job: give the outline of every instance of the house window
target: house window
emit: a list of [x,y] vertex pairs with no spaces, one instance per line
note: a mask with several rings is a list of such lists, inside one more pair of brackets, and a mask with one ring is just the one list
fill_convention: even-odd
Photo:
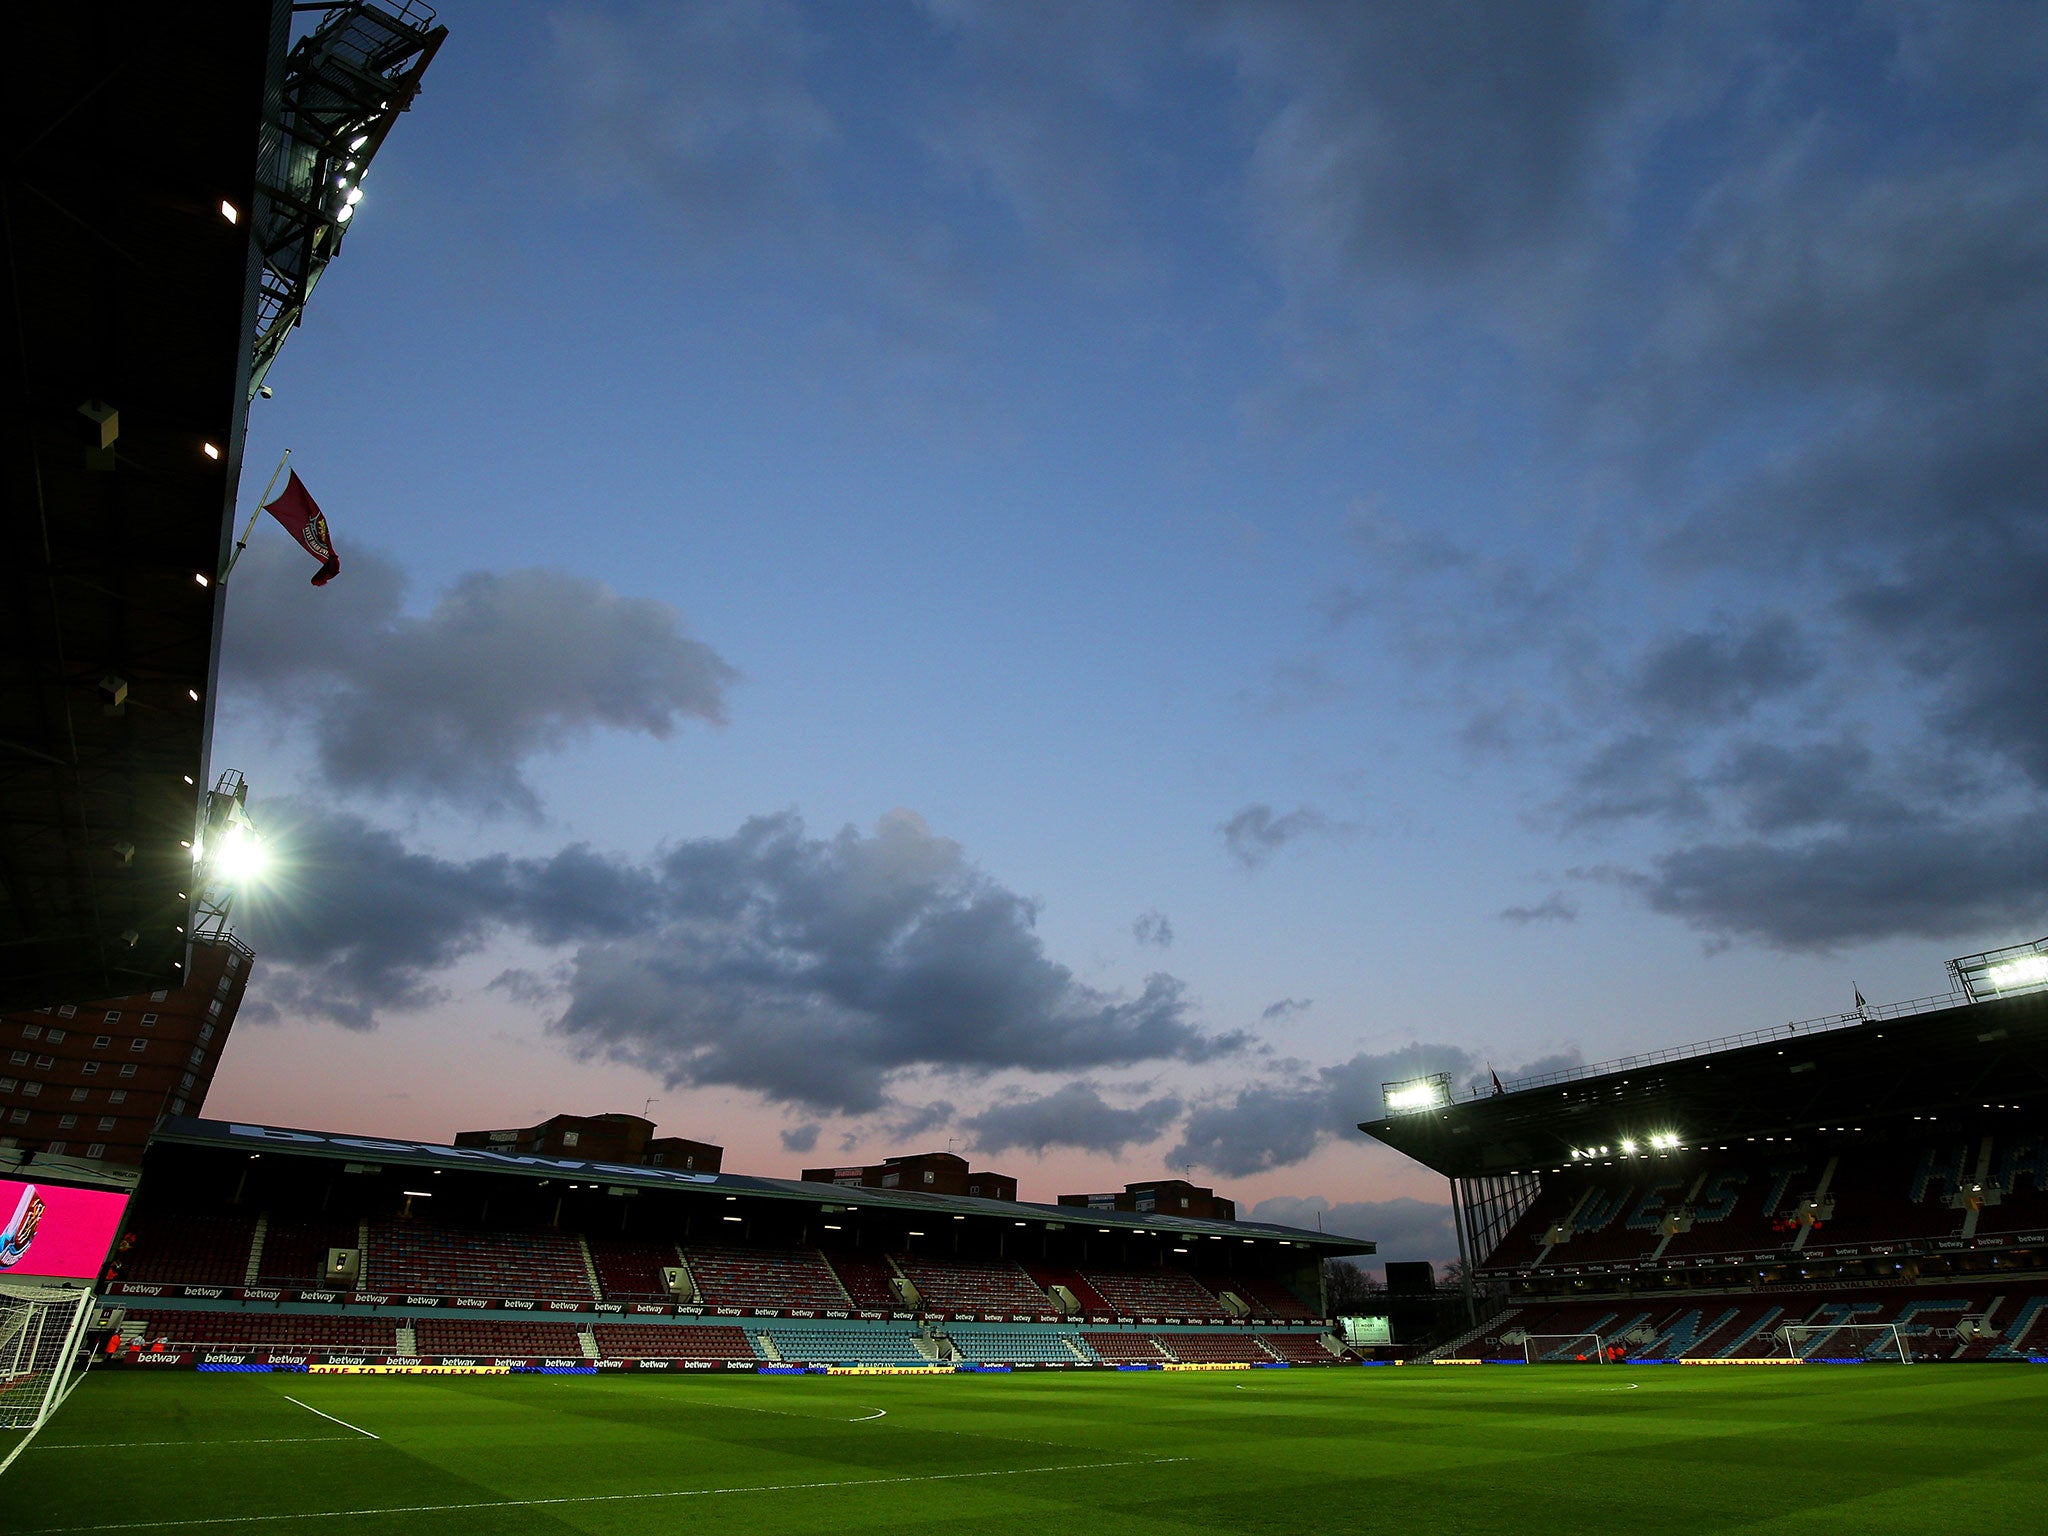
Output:
[[166,1000],[168,995],[168,989],[159,989],[152,992],[151,996],[151,1000],[157,1002],[162,1002]]
[[67,1141],[60,1139],[51,1142],[47,1150],[52,1154],[62,1154],[66,1151]]
[[75,1005],[66,1004],[62,1005],[58,1008],[58,1016],[68,1018],[75,1016],[76,1011]]
[[59,1129],[69,1129],[75,1127],[78,1117],[74,1114],[67,1114],[60,1117],[59,1124]]
[[923,1174],[923,1183],[932,1185],[935,1181],[935,1172],[931,1170],[926,1170]]
[[86,1156],[91,1159],[103,1158],[105,1151],[105,1145],[101,1143],[93,1143],[88,1146]]
[[79,1087],[71,1090],[70,1097],[71,1102],[82,1102],[87,1098],[88,1092],[87,1088]]
[[186,1101],[181,1098],[171,1101],[170,1109],[172,1114],[181,1115],[185,1112],[186,1106]]
[[[564,1131],[562,1139],[563,1147],[573,1147],[579,1145],[580,1133],[575,1131]],[[198,1060],[198,1053],[194,1052],[194,1060]]]
[[26,1123],[29,1118],[29,1112],[25,1109],[17,1109],[11,1112],[10,1119],[11,1123],[18,1124]]
[[217,1017],[222,1013],[222,1005],[218,999],[209,1002],[208,1011],[209,1016]]
[[42,1034],[42,1027],[34,1024],[24,1025],[23,1038],[28,1039],[39,1039]]
[[52,1028],[47,1031],[46,1042],[52,1044],[61,1043],[65,1038],[65,1032],[57,1028]]
[[37,1056],[35,1064],[38,1069],[47,1070],[53,1066],[55,1058],[46,1054]]
[[111,1044],[112,1037],[107,1035],[100,1035],[95,1038],[94,1045],[94,1049],[107,1049]]
[[43,1085],[39,1082],[30,1081],[23,1084],[21,1091],[25,1097],[37,1097],[41,1095]]
[[130,1078],[135,1076],[136,1070],[135,1063],[122,1064],[119,1075],[124,1078]]
[[27,1064],[31,1058],[26,1050],[17,1050],[11,1053],[10,1059],[12,1064],[19,1065]]
[[194,1086],[196,1079],[192,1073],[187,1072],[182,1075],[181,1080],[181,1086],[188,1090]]
[[109,1023],[118,1023],[122,1016],[120,1010],[110,1010],[105,1013],[104,1022]]
[[97,1128],[101,1131],[109,1131],[115,1128],[117,1122],[114,1116],[103,1116],[99,1119]]
[[199,1065],[203,1061],[204,1054],[202,1050],[195,1047],[191,1052],[189,1058],[189,1064],[195,1066]]
[[159,1015],[155,1013],[144,1013],[140,1021],[143,1027],[153,1027],[158,1023]]
[[211,1039],[214,1033],[214,1026],[210,1023],[202,1025],[199,1034],[200,1041],[207,1041]]
[[9,1077],[0,1079],[0,1093],[13,1093],[19,1085],[16,1079]]
[[126,1090],[118,1089],[109,1092],[108,1103],[117,1105],[124,1103],[127,1096]]
[[83,1075],[96,1075],[100,1069],[100,1063],[94,1061],[90,1061],[83,1064],[81,1070]]
[[231,951],[227,958],[226,967],[227,974],[231,976],[238,971],[241,963],[241,958],[238,953]]
[[146,1048],[146,1040],[140,1037],[136,1037],[131,1041],[129,1049],[133,1052],[143,1052]]

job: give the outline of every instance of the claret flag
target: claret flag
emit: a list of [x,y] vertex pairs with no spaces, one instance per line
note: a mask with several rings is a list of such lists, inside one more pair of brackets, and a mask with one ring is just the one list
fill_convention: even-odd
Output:
[[264,506],[309,553],[321,562],[321,569],[310,579],[313,586],[323,586],[339,572],[340,566],[323,513],[303,485],[295,471],[291,471],[286,489]]

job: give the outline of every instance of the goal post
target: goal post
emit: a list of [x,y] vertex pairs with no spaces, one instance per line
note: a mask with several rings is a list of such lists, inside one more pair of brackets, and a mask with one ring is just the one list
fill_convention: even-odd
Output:
[[1787,1357],[1798,1359],[1832,1358],[1839,1359],[1857,1358],[1870,1360],[1891,1359],[1910,1364],[1911,1355],[1902,1332],[1895,1323],[1840,1323],[1836,1324],[1790,1324],[1781,1326],[1773,1333]]
[[95,1298],[84,1290],[56,1290],[34,1293],[0,1292],[0,1432],[20,1433],[0,1463],[3,1473],[63,1402],[82,1375],[81,1357]]
[[1552,1334],[1524,1333],[1522,1341],[1526,1363],[1607,1363],[1606,1342],[1598,1333],[1587,1332],[1576,1334]]

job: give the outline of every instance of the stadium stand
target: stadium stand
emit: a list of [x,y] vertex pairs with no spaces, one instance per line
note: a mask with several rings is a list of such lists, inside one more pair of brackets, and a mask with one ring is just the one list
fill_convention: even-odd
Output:
[[1036,1314],[1052,1310],[1051,1299],[1037,1286],[1023,1268],[1014,1264],[990,1263],[981,1264],[906,1255],[897,1260],[898,1267],[917,1289],[924,1306],[935,1310],[1018,1311]]
[[1091,1269],[1085,1272],[1090,1283],[1119,1316],[1150,1316],[1163,1314],[1179,1317],[1212,1317],[1222,1321],[1228,1319],[1221,1302],[1186,1273],[1170,1270],[1135,1272]]
[[463,1319],[421,1318],[413,1323],[418,1352],[431,1355],[580,1356],[581,1347],[575,1326],[565,1323],[523,1322],[499,1322]]
[[307,1219],[271,1214],[266,1220],[266,1228],[257,1270],[259,1284],[302,1284],[322,1277],[328,1251],[335,1248],[355,1248],[360,1235],[358,1223],[334,1219]]
[[749,1249],[692,1245],[686,1249],[686,1260],[706,1305],[833,1309],[850,1307],[849,1297],[820,1252],[814,1249]]
[[1083,1343],[1102,1360],[1109,1363],[1134,1362],[1157,1364],[1167,1360],[1168,1356],[1150,1337],[1141,1334],[1118,1332],[1087,1331],[1080,1334]]
[[371,1224],[369,1246],[364,1256],[365,1288],[453,1296],[497,1296],[589,1300],[596,1296],[580,1239],[553,1232],[484,1231],[444,1228],[417,1220],[388,1220]]
[[1233,1293],[1246,1303],[1253,1315],[1264,1317],[1308,1320],[1314,1315],[1301,1299],[1285,1286],[1276,1281],[1248,1274],[1197,1276],[1198,1282],[1208,1291],[1219,1296],[1226,1291]]
[[1318,1336],[1306,1334],[1279,1334],[1265,1333],[1257,1336],[1259,1342],[1277,1358],[1291,1364],[1328,1365],[1335,1358],[1323,1345]]
[[914,1333],[907,1326],[785,1320],[762,1324],[783,1361],[808,1364],[875,1365],[924,1365],[932,1362],[919,1348]]
[[586,1241],[604,1295],[607,1299],[641,1300],[667,1299],[669,1293],[663,1279],[663,1269],[680,1265],[679,1250],[674,1242],[592,1237]]
[[1154,1336],[1154,1342],[1167,1351],[1175,1360],[1186,1363],[1269,1363],[1277,1357],[1263,1348],[1255,1337],[1242,1333],[1218,1331],[1211,1333],[1164,1333]]
[[396,1324],[391,1320],[360,1316],[188,1310],[130,1311],[126,1323],[140,1326],[142,1336],[149,1339],[168,1338],[175,1347],[232,1348],[268,1347],[311,1352],[392,1352],[396,1347]]
[[975,1363],[1050,1363],[1070,1365],[1079,1360],[1092,1362],[1095,1358],[1074,1330],[1014,1327],[996,1324],[949,1324],[944,1331],[964,1360]]
[[254,1217],[239,1214],[170,1211],[153,1212],[136,1222],[134,1247],[122,1266],[125,1279],[156,1283],[234,1286],[244,1283],[255,1226]]
[[762,1357],[745,1329],[724,1325],[686,1325],[598,1323],[591,1331],[601,1357],[617,1359],[661,1359],[754,1361]]
[[897,1272],[886,1259],[875,1259],[845,1251],[827,1249],[824,1254],[854,1307],[871,1310],[895,1310],[904,1305],[890,1286]]
[[1109,1302],[1078,1270],[1039,1265],[1028,1266],[1025,1271],[1039,1287],[1050,1293],[1053,1286],[1063,1286],[1072,1294],[1084,1314],[1106,1315],[1113,1314],[1115,1310]]

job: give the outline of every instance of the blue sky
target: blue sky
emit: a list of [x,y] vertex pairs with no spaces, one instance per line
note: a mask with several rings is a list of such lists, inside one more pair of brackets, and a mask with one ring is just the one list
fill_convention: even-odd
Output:
[[1445,1257],[1440,1187],[1344,1127],[1373,1113],[1386,1074],[1552,1065],[1689,1040],[1941,989],[1945,956],[2039,936],[2048,884],[2048,622],[2041,614],[2048,218],[2041,13],[2013,8],[930,4],[445,5],[451,38],[369,176],[360,216],[253,414],[245,499],[284,446],[330,517],[344,572],[320,592],[273,528],[232,581],[219,766],[244,767],[290,866],[244,917],[263,961],[212,1111],[420,1135],[659,1101],[655,1118],[761,1172],[950,1143],[1021,1178],[1028,1199],[1186,1168],[1249,1203],[1386,1238],[1395,1256]]

